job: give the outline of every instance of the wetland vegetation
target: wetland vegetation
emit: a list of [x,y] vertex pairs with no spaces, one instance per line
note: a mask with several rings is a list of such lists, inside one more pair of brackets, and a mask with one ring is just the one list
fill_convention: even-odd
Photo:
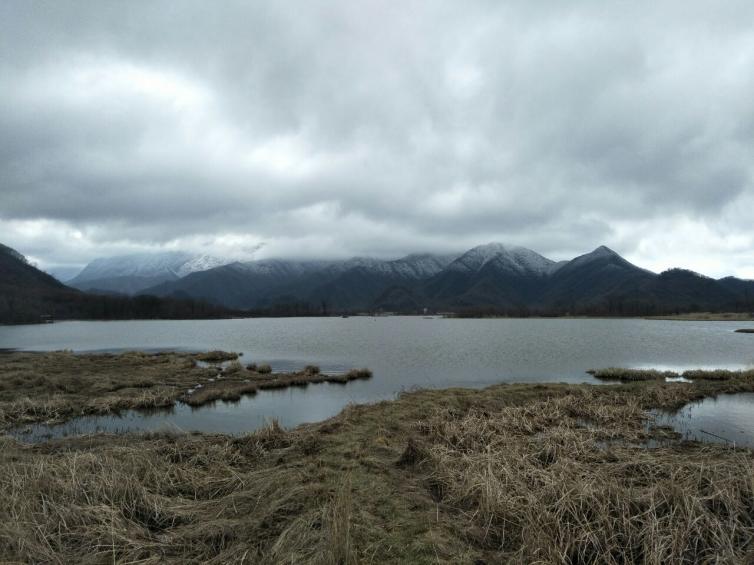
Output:
[[339,375],[322,374],[311,365],[301,371],[288,373],[273,373],[269,365],[244,367],[238,360],[238,354],[219,351],[203,353],[157,353],[129,352],[118,354],[75,354],[69,350],[45,353],[25,352],[7,352],[0,355],[0,430],[22,424],[39,422],[58,423],[80,416],[110,414],[128,410],[167,408],[180,401],[191,406],[199,406],[218,400],[238,400],[243,395],[255,394],[259,390],[277,389],[326,382],[343,384],[354,380],[371,378],[369,369],[355,369]]
[[[647,425],[650,410],[677,408],[694,399],[730,392],[754,391],[752,373],[732,372],[724,379],[695,378],[691,383],[667,383],[664,379],[634,380],[619,385],[503,384],[480,390],[457,389],[416,391],[402,394],[397,400],[349,407],[330,420],[285,431],[276,424],[240,437],[212,434],[100,434],[27,446],[8,437],[0,439],[4,456],[0,463],[0,552],[5,559],[28,562],[323,563],[495,563],[503,561],[526,563],[741,562],[754,558],[754,458],[751,450],[668,440],[674,433]],[[217,373],[215,368],[197,366],[191,354],[87,356],[13,353],[1,356],[1,398],[6,425],[48,415],[42,407],[37,413],[7,409],[15,403],[67,406],[51,413],[55,419],[128,401],[130,397],[177,400],[188,384]],[[665,438],[660,447],[646,448],[652,438]],[[301,372],[300,378],[323,376],[313,369]],[[249,371],[230,361],[231,374]]]

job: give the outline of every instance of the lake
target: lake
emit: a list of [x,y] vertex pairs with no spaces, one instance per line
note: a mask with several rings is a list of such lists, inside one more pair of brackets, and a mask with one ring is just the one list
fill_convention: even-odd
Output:
[[[183,321],[69,322],[44,325],[0,327],[0,347],[33,350],[115,351],[124,350],[200,350],[221,349],[243,353],[242,362],[270,363],[275,371],[294,370],[313,363],[328,372],[340,372],[356,367],[369,367],[374,373],[373,379],[341,385],[319,385],[278,391],[263,391],[236,404],[219,403],[194,413],[187,407],[177,406],[174,417],[156,414],[150,422],[141,415],[127,415],[113,423],[98,421],[86,424],[86,429],[157,429],[170,424],[186,430],[243,432],[256,428],[272,417],[285,426],[322,420],[339,412],[345,405],[394,398],[397,393],[417,388],[480,387],[502,382],[598,382],[584,372],[589,369],[613,366],[682,370],[689,368],[754,368],[754,335],[733,332],[740,328],[754,328],[753,322],[704,322],[627,319],[455,319],[412,317],[352,317],[348,318],[296,318]],[[56,428],[56,436],[66,432]]]

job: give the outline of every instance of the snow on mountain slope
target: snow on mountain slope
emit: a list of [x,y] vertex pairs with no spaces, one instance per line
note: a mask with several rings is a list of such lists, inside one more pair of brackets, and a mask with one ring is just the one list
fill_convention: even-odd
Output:
[[366,257],[356,257],[345,260],[320,260],[302,261],[275,259],[266,259],[237,264],[238,268],[254,274],[270,276],[298,276],[316,272],[320,272],[334,276],[344,273],[353,269],[358,269],[378,275],[410,279],[420,279],[429,277],[439,272],[453,260],[455,256],[423,254],[413,254],[399,259],[391,260],[384,260]]
[[429,277],[438,273],[453,261],[457,256],[425,254],[413,254],[394,260],[383,260],[359,257],[345,261],[339,268],[344,271],[354,268],[359,268],[370,273],[378,274],[384,276],[406,279],[413,279],[417,280]]
[[271,277],[289,277],[302,276],[314,272],[324,270],[332,266],[334,262],[313,260],[311,261],[303,261],[276,259],[264,259],[260,260],[232,264],[234,267],[249,274]]
[[491,264],[500,269],[523,275],[535,275],[544,276],[548,274],[556,263],[529,249],[515,246],[507,246],[500,243],[491,243],[473,248],[448,265],[448,270],[460,272],[477,272],[487,265]]
[[193,272],[205,271],[214,268],[228,264],[230,260],[220,258],[204,254],[204,255],[195,256],[188,260],[174,271],[181,278]]
[[194,255],[189,253],[176,251],[157,253],[142,253],[96,259],[87,265],[71,282],[80,283],[87,281],[120,277],[153,277],[167,275],[172,275],[179,278],[193,272],[205,270],[226,264],[230,261],[206,255]]
[[448,266],[458,256],[454,255],[413,254],[388,263],[392,272],[404,278],[415,279],[421,279],[430,277],[438,273]]

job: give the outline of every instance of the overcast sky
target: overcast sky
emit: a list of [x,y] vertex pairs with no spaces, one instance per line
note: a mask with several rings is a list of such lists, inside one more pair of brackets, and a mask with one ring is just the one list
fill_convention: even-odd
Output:
[[96,257],[139,251],[181,249],[235,256],[341,257],[355,255],[396,256],[415,251],[456,251],[491,241],[527,246],[553,259],[568,258],[606,244],[641,266],[656,270],[679,265],[709,274],[754,277],[754,4],[750,0],[653,2],[537,1],[506,2],[316,1],[44,2],[9,0],[0,3],[0,239],[49,269],[79,266]]

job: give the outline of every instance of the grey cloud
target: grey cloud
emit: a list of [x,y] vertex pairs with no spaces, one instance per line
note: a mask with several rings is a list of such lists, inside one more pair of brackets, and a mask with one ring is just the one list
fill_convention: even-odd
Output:
[[[400,3],[368,2],[229,2],[218,5],[201,2],[10,2],[0,5],[0,216],[4,241],[49,262],[81,261],[131,247],[146,249],[235,236],[251,245],[264,240],[271,254],[397,254],[418,250],[451,250],[495,239],[526,245],[559,258],[606,243],[653,265],[661,260],[646,249],[674,249],[675,241],[688,239],[689,222],[714,227],[720,240],[708,249],[699,244],[700,264],[728,241],[754,243],[754,231],[737,210],[754,195],[751,149],[754,131],[754,33],[747,24],[754,14],[751,3],[658,2],[650,5],[541,2]],[[50,230],[82,232],[85,241],[62,241],[38,230]],[[730,272],[748,273],[738,253],[726,268]],[[666,238],[667,245],[647,245],[647,238]]]

